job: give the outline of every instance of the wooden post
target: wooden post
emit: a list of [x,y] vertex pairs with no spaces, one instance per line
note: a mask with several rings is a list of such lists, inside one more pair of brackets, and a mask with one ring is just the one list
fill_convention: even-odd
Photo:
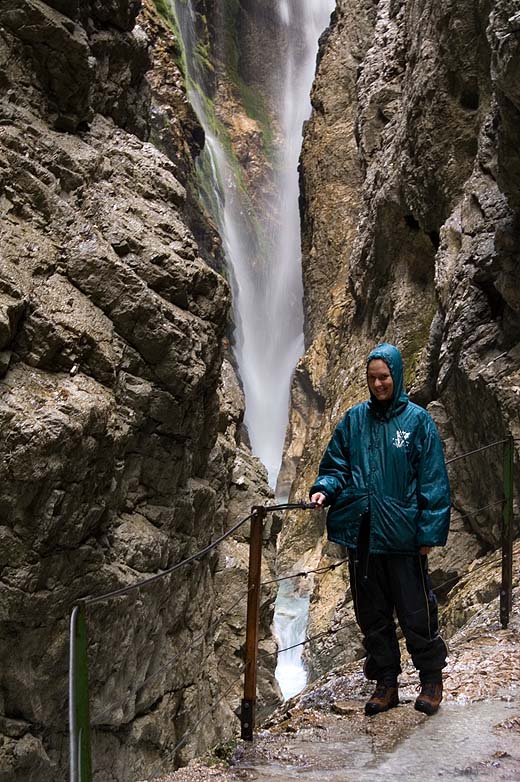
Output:
[[514,446],[513,436],[509,436],[504,449],[504,499],[502,533],[502,577],[500,593],[500,620],[503,629],[507,628],[512,607],[512,561],[513,521],[513,480]]
[[71,617],[70,628],[69,688],[69,724],[70,746],[70,782],[92,782],[92,769],[91,756],[88,676],[87,641],[86,618],[85,605],[81,603],[74,607]]
[[262,545],[263,528],[267,510],[260,505],[252,508],[250,540],[248,590],[246,636],[246,655],[245,664],[244,695],[241,707],[241,736],[243,740],[252,741],[255,724],[257,677],[258,632],[259,618]]

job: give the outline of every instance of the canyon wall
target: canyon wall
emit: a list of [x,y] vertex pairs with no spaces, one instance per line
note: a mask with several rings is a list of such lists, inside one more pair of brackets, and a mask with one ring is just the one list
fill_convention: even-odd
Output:
[[[2,0],[0,19],[0,782],[53,782],[67,775],[67,623],[74,600],[135,582],[196,552],[270,495],[263,470],[246,445],[242,391],[225,350],[231,333],[229,287],[223,275],[221,241],[194,195],[193,159],[204,146],[204,134],[189,104],[179,67],[183,53],[165,4],[136,0]],[[409,393],[435,416],[449,457],[519,433],[520,383],[519,216],[520,20],[514,0],[338,0],[330,30],[322,37],[312,117],[306,126],[300,174],[307,350],[296,371],[280,491],[304,499],[332,430],[347,407],[366,397],[365,356],[383,338],[402,347]],[[247,553],[247,527],[213,554],[147,589],[88,610],[94,765],[98,781],[129,782],[173,766],[232,734],[240,691]],[[272,198],[273,143],[281,133],[276,83],[284,41],[274,20],[277,3],[198,1],[199,52],[216,120],[225,130],[233,156],[244,171],[247,214]],[[457,577],[480,554],[499,545],[502,490],[501,447],[455,462],[450,468],[455,512],[449,546],[430,561],[437,581]],[[345,624],[339,635],[313,644],[308,658],[313,675],[361,652],[343,569],[316,578],[309,633]],[[324,515],[294,513],[282,530],[278,571],[303,563],[327,563],[343,553],[323,541]],[[272,589],[263,595],[259,696],[265,709],[280,696],[273,678]],[[279,519],[266,528],[264,573],[272,568]],[[189,739],[180,751],[174,749],[187,730]]]
[[[232,366],[223,358],[231,298],[226,280],[201,257],[218,254],[219,241],[187,191],[204,135],[187,101],[180,72],[173,60],[181,54],[174,34],[148,2],[139,17],[140,0],[72,1],[5,0],[0,6],[0,661],[0,780],[46,782],[65,779],[68,760],[67,712],[68,620],[74,600],[131,584],[166,568],[201,549],[270,495],[263,469],[240,440],[243,399]],[[150,587],[88,609],[92,728],[95,780],[124,782],[140,779],[229,737],[237,725],[234,712],[239,702],[247,571],[247,527],[224,547]],[[260,664],[260,705],[278,700],[272,655]],[[275,592],[265,592],[262,604],[262,651],[273,654],[269,631]],[[277,519],[266,529],[265,572],[272,566]],[[173,748],[187,730],[187,744],[176,753]],[[197,731],[190,730],[205,712],[209,714]],[[190,227],[198,229],[199,246]]]
[[[306,353],[295,373],[291,421],[282,480],[292,484],[292,496],[305,497],[317,471],[320,457],[344,410],[366,397],[365,362],[369,350],[381,340],[400,346],[405,364],[405,383],[412,399],[431,410],[443,438],[448,458],[509,436],[520,437],[520,224],[519,220],[520,22],[517,3],[510,0],[463,0],[338,0],[331,28],[322,41],[318,73],[312,96],[314,113],[306,128],[301,167],[303,253],[306,323]],[[453,463],[450,467],[454,512],[448,548],[434,552],[430,564],[437,581],[460,574],[477,555],[500,545],[502,485],[502,445]],[[309,633],[345,624],[339,636],[317,644],[311,652],[311,670],[316,673],[360,652],[345,574],[333,573],[316,583]],[[323,541],[324,514],[294,514],[281,533],[280,565],[332,560],[343,553]],[[471,511],[492,505],[477,515]]]

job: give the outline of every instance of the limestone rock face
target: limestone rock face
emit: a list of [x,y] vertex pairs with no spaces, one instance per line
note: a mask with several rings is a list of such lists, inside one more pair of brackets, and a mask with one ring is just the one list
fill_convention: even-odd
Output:
[[[339,0],[330,29],[322,41],[317,78],[312,93],[314,113],[306,128],[301,166],[303,245],[307,350],[295,375],[293,411],[281,481],[292,484],[293,496],[305,496],[317,472],[320,456],[344,410],[366,397],[365,362],[369,350],[381,340],[398,344],[404,356],[406,385],[413,400],[429,408],[442,434],[448,459],[519,433],[520,392],[519,211],[518,79],[520,48],[517,4],[504,0],[491,4],[472,2],[430,2]],[[502,485],[502,444],[450,464],[454,524],[447,550],[433,553],[430,566],[438,583],[461,574],[476,557],[500,544]],[[281,533],[281,557],[285,564],[321,554],[324,518],[295,514]],[[339,584],[337,596],[311,603],[312,623],[321,628],[321,614],[332,615],[346,594]]]
[[[163,151],[174,164],[176,178],[185,186],[189,185],[190,176],[193,172],[193,159],[202,149],[204,142],[204,132],[187,97],[184,84],[181,79],[177,62],[181,54],[180,47],[171,27],[167,26],[151,2],[145,2],[137,23],[145,30],[152,53],[154,67],[147,72],[147,80],[150,84],[152,95],[152,118],[150,139],[154,145]],[[188,207],[194,207],[189,200]]]
[[[187,220],[186,180],[193,155],[203,139],[186,107],[168,141],[171,157],[145,139],[157,110],[145,74],[151,63],[150,41],[143,28],[159,24],[151,9],[134,25],[141,4],[134,0],[76,3],[7,0],[0,10],[0,566],[0,779],[12,782],[52,782],[65,778],[68,759],[67,719],[68,623],[73,601],[134,583],[170,566],[201,549],[270,495],[263,469],[238,442],[244,403],[231,366],[222,362],[230,299],[225,279],[203,261]],[[247,577],[247,527],[236,541],[145,589],[88,608],[89,647],[94,766],[98,779],[134,780],[230,736],[239,702]],[[266,654],[259,673],[261,706],[278,700],[269,630],[274,595],[266,591],[262,608],[262,644]],[[265,573],[270,573],[277,522],[265,529]],[[171,93],[186,103],[179,71],[170,62]],[[151,83],[165,113],[168,99],[157,76]],[[206,712],[202,730],[192,731],[194,723]],[[189,736],[180,752],[173,749],[187,731]]]

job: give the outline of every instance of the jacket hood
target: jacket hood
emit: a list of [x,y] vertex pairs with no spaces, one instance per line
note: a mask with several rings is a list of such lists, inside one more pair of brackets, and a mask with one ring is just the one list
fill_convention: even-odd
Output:
[[370,361],[374,359],[382,359],[388,366],[394,383],[393,394],[390,404],[385,405],[375,398],[371,392],[370,396],[369,407],[376,415],[390,418],[402,412],[408,403],[408,396],[404,389],[403,368],[402,357],[398,348],[388,343],[381,343],[370,353],[367,359],[367,368]]

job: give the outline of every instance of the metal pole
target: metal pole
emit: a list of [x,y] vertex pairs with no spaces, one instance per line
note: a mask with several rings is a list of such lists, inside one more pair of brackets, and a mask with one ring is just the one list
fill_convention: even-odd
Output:
[[70,746],[70,782],[92,782],[92,775],[88,681],[87,639],[85,605],[81,603],[73,608],[70,624],[69,690],[69,724]]
[[502,577],[500,593],[500,620],[503,629],[507,628],[512,607],[512,566],[513,516],[513,480],[514,446],[513,436],[509,436],[504,449],[504,500],[502,534]]
[[263,524],[267,514],[267,509],[261,506],[252,507],[250,539],[246,638],[246,651],[244,689],[244,695],[241,708],[241,736],[243,740],[252,741],[255,722],[257,678],[258,630],[259,620],[261,567]]

